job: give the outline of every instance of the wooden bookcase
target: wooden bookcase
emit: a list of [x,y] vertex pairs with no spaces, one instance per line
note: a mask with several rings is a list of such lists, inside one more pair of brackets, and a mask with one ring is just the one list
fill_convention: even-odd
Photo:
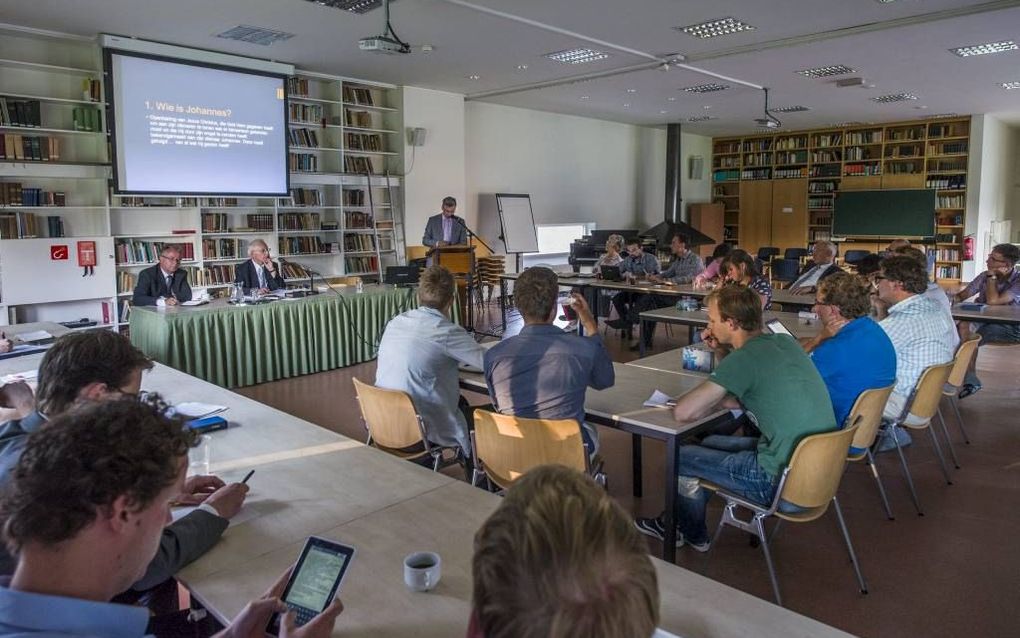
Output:
[[[800,247],[821,239],[830,239],[834,195],[840,190],[934,188],[937,196],[935,245],[930,248],[935,257],[935,278],[941,283],[951,284],[961,281],[963,232],[966,219],[970,117],[908,122],[719,138],[713,139],[713,201],[724,205],[726,241],[755,253],[761,246]],[[882,246],[891,238],[873,238],[857,243],[848,238],[841,250]]]

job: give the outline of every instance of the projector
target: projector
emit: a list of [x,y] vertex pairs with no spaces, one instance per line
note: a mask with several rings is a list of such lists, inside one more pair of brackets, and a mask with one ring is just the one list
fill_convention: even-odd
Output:
[[405,54],[410,53],[410,47],[394,39],[381,35],[359,39],[359,48],[364,51],[388,54]]
[[780,123],[774,119],[760,118],[754,120],[757,126],[761,128],[774,129],[779,129]]

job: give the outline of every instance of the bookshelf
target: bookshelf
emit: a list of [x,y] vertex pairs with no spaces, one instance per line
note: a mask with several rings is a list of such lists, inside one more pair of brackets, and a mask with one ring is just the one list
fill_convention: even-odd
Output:
[[235,266],[246,259],[249,242],[264,239],[274,256],[282,256],[285,280],[296,285],[307,282],[307,267],[329,278],[351,275],[379,278],[385,266],[402,263],[404,253],[400,98],[397,87],[303,71],[288,80],[291,190],[287,198],[155,196],[119,196],[112,193],[101,51],[92,38],[38,34],[13,27],[0,27],[0,209],[0,245],[23,246],[22,242],[65,238],[73,251],[75,239],[98,238],[111,247],[98,255],[103,272],[100,297],[75,298],[73,281],[54,283],[53,301],[24,303],[3,293],[3,277],[32,277],[32,263],[0,266],[0,324],[33,321],[66,321],[87,317],[113,329],[126,328],[131,292],[140,270],[155,263],[161,246],[179,245],[192,288],[222,295],[233,280]]
[[[726,241],[754,252],[763,244],[786,248],[830,238],[834,195],[841,190],[924,188],[937,189],[935,244],[928,249],[935,258],[935,276],[938,282],[947,285],[959,282],[962,275],[962,246],[965,223],[968,176],[970,118],[910,121],[885,124],[713,139],[713,201],[724,204]],[[806,215],[784,228],[777,239],[772,198],[763,191],[785,192],[799,203],[793,180],[806,180]],[[843,243],[842,250],[858,248],[872,249],[882,241],[848,242]],[[771,182],[771,189],[762,183],[752,187],[752,182]],[[781,240],[796,240],[790,245],[780,245]]]

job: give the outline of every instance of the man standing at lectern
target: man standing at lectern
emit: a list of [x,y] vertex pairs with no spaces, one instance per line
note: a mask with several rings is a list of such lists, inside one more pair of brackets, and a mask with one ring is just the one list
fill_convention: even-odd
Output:
[[467,234],[463,219],[455,215],[457,204],[456,198],[447,195],[442,202],[442,212],[429,218],[427,222],[422,242],[426,246],[433,247],[440,247],[452,245],[468,245]]

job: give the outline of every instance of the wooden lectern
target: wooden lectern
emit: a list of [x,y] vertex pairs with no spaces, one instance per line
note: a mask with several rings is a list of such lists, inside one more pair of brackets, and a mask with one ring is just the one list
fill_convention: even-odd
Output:
[[476,265],[475,260],[475,247],[464,245],[450,245],[441,247],[434,247],[428,254],[432,264],[444,266],[453,274],[457,282],[458,295],[461,311],[460,319],[462,325],[469,329],[473,329],[473,310],[470,301],[475,284]]

